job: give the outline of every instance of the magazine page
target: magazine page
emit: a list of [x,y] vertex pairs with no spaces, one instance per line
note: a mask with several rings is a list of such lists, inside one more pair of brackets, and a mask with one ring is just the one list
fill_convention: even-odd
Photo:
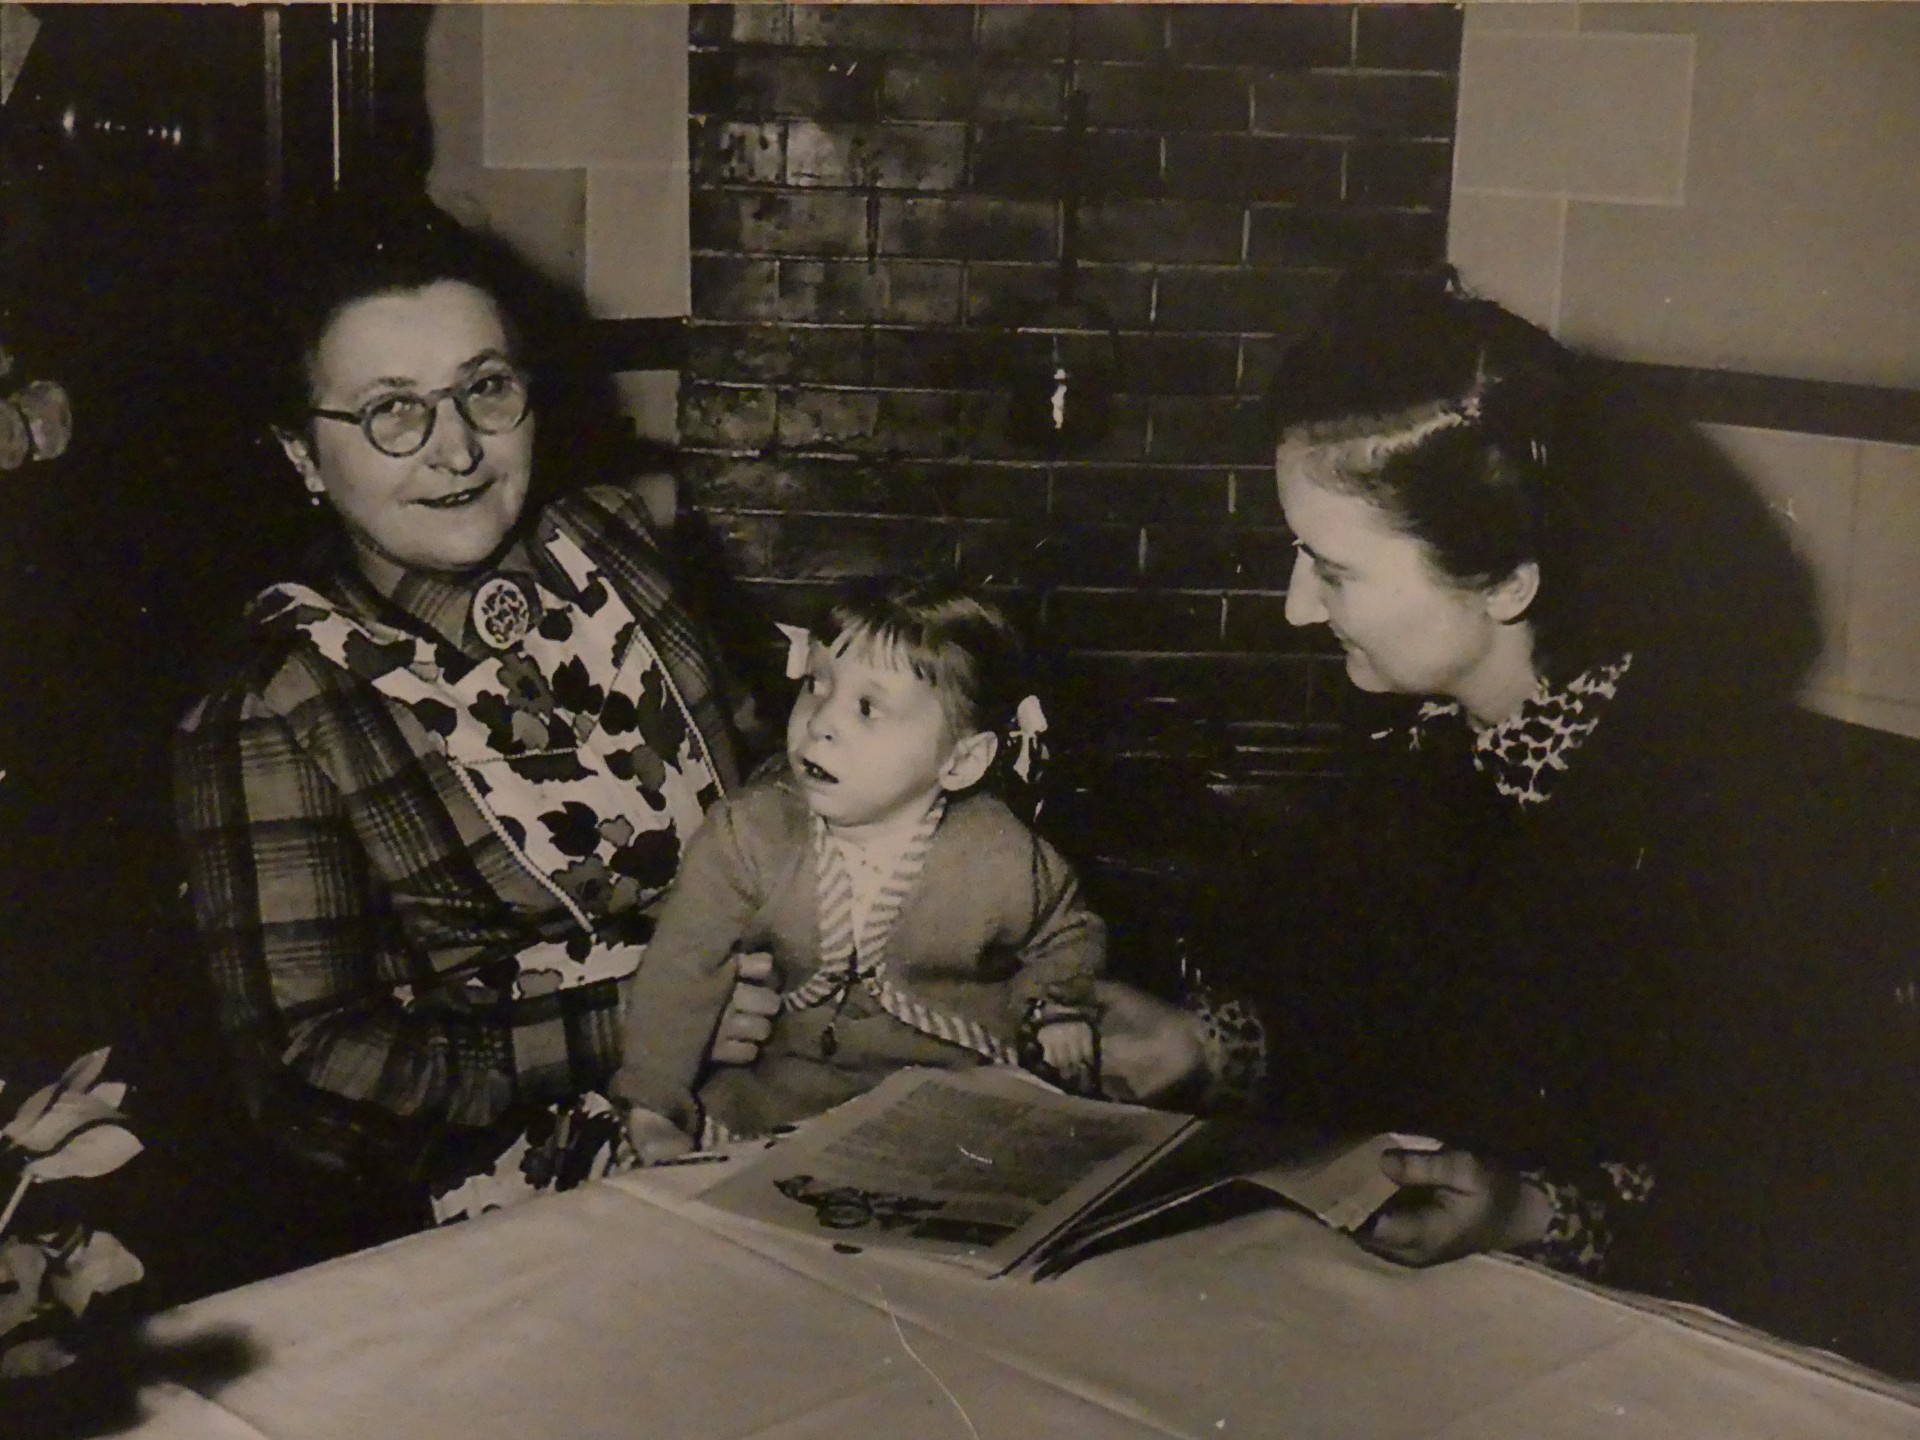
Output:
[[746,1165],[701,1193],[700,1200],[728,1212],[835,1242],[907,1250],[1000,1274],[1196,1127],[1192,1117],[1067,1096],[1021,1072],[996,1066],[965,1071],[911,1069],[897,1073],[868,1094],[807,1122],[794,1135],[769,1148],[746,1152]]
[[1327,1225],[1347,1232],[1361,1227],[1398,1188],[1380,1169],[1381,1156],[1390,1148],[1436,1149],[1440,1143],[1422,1136],[1385,1132],[1360,1141],[1330,1141],[1323,1135],[1292,1128],[1216,1120],[1148,1171],[1134,1175],[1104,1200],[1074,1219],[1069,1227],[1033,1257],[1032,1279],[1047,1279],[1096,1254],[1284,1202],[1306,1210]]

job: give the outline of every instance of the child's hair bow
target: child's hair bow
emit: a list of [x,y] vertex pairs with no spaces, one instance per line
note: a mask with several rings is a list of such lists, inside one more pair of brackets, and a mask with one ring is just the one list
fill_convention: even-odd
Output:
[[812,640],[811,632],[807,627],[778,622],[777,627],[787,639],[788,645],[784,674],[787,679],[796,680],[806,677],[808,670]]
[[1023,782],[1030,780],[1036,758],[1044,758],[1044,747],[1039,738],[1048,728],[1048,722],[1037,696],[1030,694],[1021,701],[1016,709],[1012,734],[1018,747],[1011,767]]

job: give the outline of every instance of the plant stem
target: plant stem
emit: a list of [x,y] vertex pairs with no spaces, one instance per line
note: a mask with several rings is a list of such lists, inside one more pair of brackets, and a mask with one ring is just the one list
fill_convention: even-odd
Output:
[[3,1211],[0,1211],[0,1235],[4,1235],[6,1228],[35,1177],[30,1173],[23,1173]]

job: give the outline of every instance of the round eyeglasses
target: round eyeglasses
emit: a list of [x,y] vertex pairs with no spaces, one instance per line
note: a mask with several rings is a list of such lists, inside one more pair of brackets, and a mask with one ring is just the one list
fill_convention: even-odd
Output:
[[425,394],[397,393],[383,396],[354,411],[315,408],[308,413],[316,417],[357,424],[372,447],[393,458],[405,458],[420,452],[432,438],[441,401],[451,399],[462,420],[475,433],[494,436],[515,430],[530,412],[529,382],[517,370],[494,369],[452,386]]

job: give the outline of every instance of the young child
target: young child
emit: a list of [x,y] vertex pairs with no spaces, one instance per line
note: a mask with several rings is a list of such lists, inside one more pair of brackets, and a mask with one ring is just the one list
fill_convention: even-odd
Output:
[[[795,631],[788,672],[802,683],[789,720],[785,759],[711,812],[686,853],[630,996],[615,1096],[631,1105],[629,1131],[643,1162],[671,1158],[700,1139],[752,1134],[830,1108],[906,1065],[958,1066],[1038,1060],[1072,1088],[1097,1089],[1095,978],[1105,964],[1105,926],[1083,903],[1070,866],[981,783],[1001,767],[1025,769],[1043,719],[1021,681],[1021,644],[998,609],[952,584],[884,576],[850,585],[819,635]],[[783,1006],[756,1064],[703,1071],[708,1044],[730,989],[733,952],[771,951]]]

